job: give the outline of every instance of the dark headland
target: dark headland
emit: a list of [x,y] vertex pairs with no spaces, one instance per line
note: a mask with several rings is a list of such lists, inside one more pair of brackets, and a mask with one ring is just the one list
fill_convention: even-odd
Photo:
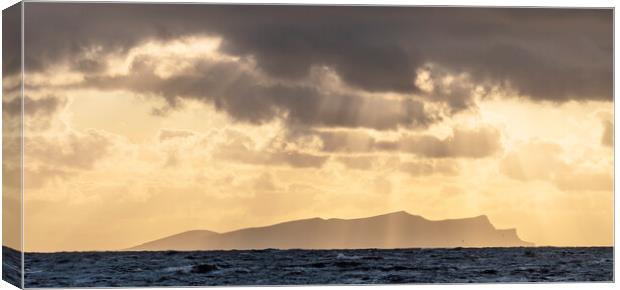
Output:
[[519,238],[515,229],[496,229],[485,215],[469,218],[432,221],[419,216],[400,211],[383,215],[353,219],[329,219],[315,218],[291,221],[262,227],[247,228],[224,233],[218,233],[206,230],[188,231],[141,244],[125,250],[138,251],[157,251],[170,250],[185,251],[208,250],[241,250],[275,248],[280,249],[349,249],[382,248],[386,249],[403,248],[443,248],[466,247],[525,247],[535,245]]

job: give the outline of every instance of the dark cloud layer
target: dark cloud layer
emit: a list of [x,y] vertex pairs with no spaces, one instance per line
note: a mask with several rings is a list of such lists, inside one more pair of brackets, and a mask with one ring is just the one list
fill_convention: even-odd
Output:
[[129,4],[88,4],[26,3],[26,64],[29,69],[41,69],[61,60],[69,61],[83,71],[95,71],[103,65],[96,60],[77,57],[85,50],[100,48],[106,52],[120,52],[148,39],[170,39],[185,35],[201,34],[223,36],[223,49],[229,53],[254,57],[260,68],[272,76],[287,79],[299,79],[307,75],[313,65],[326,65],[334,68],[347,84],[370,91],[418,92],[414,84],[417,69],[430,61],[456,72],[468,72],[475,82],[509,87],[535,100],[565,101],[574,99],[612,100],[612,9],[549,9],[461,8],[272,6]]
[[21,70],[21,13],[21,3],[18,3],[2,11],[2,53],[2,72],[4,76],[18,72]]
[[398,100],[382,98],[365,97],[348,94],[324,92],[318,88],[309,85],[281,83],[269,83],[263,80],[253,72],[232,61],[198,61],[183,73],[167,78],[162,78],[154,73],[154,60],[142,58],[133,62],[129,76],[89,76],[83,85],[108,90],[125,89],[164,97],[170,107],[177,107],[182,99],[192,99],[202,101],[214,105],[216,109],[226,112],[236,120],[258,124],[270,121],[277,117],[283,117],[291,126],[362,127],[383,130],[401,127],[424,127],[438,119],[425,110],[424,104],[420,101],[410,99]]

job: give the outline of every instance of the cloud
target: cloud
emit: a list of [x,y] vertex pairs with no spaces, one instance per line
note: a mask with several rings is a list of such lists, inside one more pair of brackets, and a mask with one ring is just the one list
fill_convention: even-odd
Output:
[[500,163],[500,172],[507,176],[524,182],[537,180],[542,181],[548,181],[555,185],[558,189],[566,191],[580,191],[584,190],[603,191],[609,191],[613,190],[613,176],[610,174],[614,171],[606,172],[603,170],[595,170],[588,168],[582,168],[580,163],[572,163],[562,159],[563,149],[560,145],[552,143],[540,142],[535,141],[527,143],[508,153]]
[[323,156],[303,153],[295,152],[287,151],[289,152],[279,152],[270,154],[267,159],[267,163],[280,164],[287,164],[294,167],[303,168],[313,167],[318,168],[322,166],[329,158],[329,156]]
[[54,137],[50,138],[42,136],[30,137],[24,137],[24,143],[25,153],[28,157],[28,162],[43,164],[52,168],[58,169],[81,170],[89,170],[93,168],[96,162],[103,157],[111,146],[112,142],[108,137],[95,130],[89,130],[83,133],[74,132],[58,137]]
[[603,134],[601,138],[601,143],[606,146],[611,147],[613,147],[613,139],[614,137],[613,124],[611,121],[607,120],[602,120],[604,128]]
[[[501,149],[500,133],[497,129],[489,127],[485,127],[472,130],[455,129],[452,135],[444,139],[440,139],[433,136],[414,136],[403,139],[397,144],[401,151],[404,151],[427,157],[439,158],[452,157],[483,158],[493,154]],[[389,143],[379,143],[379,147],[387,145],[389,147],[394,146]]]
[[347,153],[366,152],[396,151],[404,153],[410,153],[421,157],[434,158],[481,158],[489,156],[500,150],[502,147],[500,140],[501,135],[497,129],[489,127],[483,127],[471,130],[458,128],[453,131],[452,135],[442,139],[432,135],[424,134],[406,134],[395,140],[379,140],[367,134],[360,132],[332,131],[317,132],[316,134],[322,142],[322,150],[326,152],[343,152]]
[[348,169],[365,170],[370,170],[376,162],[376,157],[372,156],[338,156],[335,160],[345,165]]
[[581,191],[585,190],[602,191],[612,191],[614,182],[612,174],[601,172],[569,172],[557,176],[554,182],[559,189],[567,191]]
[[284,165],[296,168],[320,168],[329,158],[329,156],[325,156],[306,153],[289,150],[270,150],[273,148],[257,148],[252,140],[248,137],[237,132],[229,134],[227,140],[216,149],[213,155],[220,159],[228,160],[247,164],[258,165]]
[[270,192],[279,191],[280,189],[276,184],[276,183],[273,177],[270,173],[264,172],[254,180],[253,185],[253,187],[257,194],[259,194],[265,192]]
[[182,130],[162,129],[159,132],[159,141],[164,141],[173,139],[190,137],[194,135],[194,133],[190,131]]
[[467,73],[456,74],[444,68],[431,64],[427,64],[417,70],[416,75],[415,84],[421,90],[418,94],[426,100],[445,103],[450,111],[448,113],[458,112],[474,106],[474,96],[483,92],[477,92],[478,88],[473,82]]
[[[76,176],[83,172],[95,169],[97,162],[105,158],[113,145],[113,140],[107,135],[95,130],[88,130],[84,132],[71,131],[67,132],[55,132],[51,135],[29,135],[24,137],[24,147],[26,159],[24,165],[24,175],[28,177],[24,181],[24,186],[32,189],[41,187],[51,182],[64,180]],[[18,182],[19,178],[14,177],[6,180],[13,179]],[[19,177],[19,172],[15,172],[15,177]]]
[[9,75],[18,73],[21,69],[21,18],[21,3],[18,3],[2,11],[2,22],[3,27],[2,42],[3,46],[2,53],[2,61],[3,59],[2,70],[3,78],[5,78]]
[[262,75],[248,63],[231,60],[198,60],[182,73],[163,78],[154,73],[155,59],[141,58],[133,61],[129,75],[113,76],[88,76],[82,86],[110,90],[125,89],[141,93],[162,96],[171,108],[181,106],[183,99],[192,99],[211,104],[218,110],[225,112],[236,120],[257,124],[262,124],[281,117],[291,126],[311,127],[320,126],[353,128],[362,127],[380,130],[395,129],[400,127],[413,128],[425,127],[439,118],[426,110],[422,102],[411,99],[401,100],[325,91],[313,85],[276,82]]
[[[325,131],[323,132],[312,132],[306,133],[318,137],[321,143],[321,147],[322,151],[327,152],[360,153],[374,151],[377,143],[374,137],[364,132],[354,131]],[[291,137],[295,138],[298,136],[293,136]]]
[[563,151],[561,146],[553,143],[533,142],[519,146],[521,147],[508,153],[502,160],[500,164],[500,171],[504,174],[512,178],[523,181],[538,179],[544,180],[552,178],[556,172],[569,170],[566,163],[560,159],[560,155]]
[[285,165],[297,168],[320,168],[326,162],[329,157],[291,151],[281,152],[272,152],[270,153],[250,150],[242,147],[240,148],[234,148],[222,149],[216,153],[222,158],[253,165]]
[[[51,127],[55,117],[57,117],[57,113],[67,106],[67,99],[51,95],[39,98],[32,98],[28,96],[23,97],[24,118],[23,119],[24,124],[30,133],[47,129]],[[5,115],[5,122],[9,125],[18,126],[22,121],[21,117],[22,105],[22,98],[15,98],[8,101],[3,101],[2,108]],[[12,130],[19,130],[19,128],[15,128]]]
[[184,158],[182,158],[184,154],[179,154],[185,150],[180,149],[177,143],[167,143],[177,140],[182,140],[196,135],[195,133],[190,131],[184,130],[160,129],[158,134],[160,142],[164,143],[165,153],[166,157],[165,161],[163,165],[166,168],[172,168],[176,167],[181,164]]
[[64,169],[60,169],[45,165],[41,165],[35,168],[29,168],[25,169],[24,175],[27,176],[27,181],[24,182],[26,187],[30,189],[37,189],[42,187],[49,182],[61,180],[74,176],[75,172]]
[[427,176],[436,174],[449,175],[454,175],[458,174],[459,170],[458,164],[451,160],[426,160],[424,161],[419,161],[403,162],[401,165],[401,170],[415,177],[422,176]]
[[18,163],[15,167],[15,164],[8,164],[3,161],[2,179],[3,177],[3,187],[7,195],[15,193],[19,193],[21,189],[21,177],[22,171]]
[[396,170],[407,174],[414,177],[437,175],[447,175],[452,176],[458,174],[460,169],[458,162],[453,159],[416,159],[405,161],[400,160],[400,158],[391,156],[386,158],[383,156],[339,156],[332,159],[342,164],[348,169],[381,172],[386,170],[389,172]]
[[[46,97],[34,99],[28,96],[24,96],[23,100],[24,104],[24,113],[30,117],[37,115],[47,116],[51,115],[61,108],[65,106],[66,102],[66,99],[49,95],[51,96],[44,96]],[[22,104],[22,98],[16,98],[9,101],[4,101],[2,107],[3,105],[3,112],[13,116],[21,114]]]
[[86,63],[93,51],[103,54],[121,53],[147,40],[156,39],[164,40],[189,35],[213,35],[223,37],[222,49],[227,53],[254,59],[261,70],[272,77],[290,80],[304,79],[313,66],[322,65],[333,67],[347,84],[368,91],[416,92],[421,90],[415,83],[420,68],[429,63],[434,63],[458,73],[466,72],[475,83],[487,83],[513,89],[519,94],[535,100],[563,101],[574,100],[612,100],[612,25],[613,11],[609,9],[532,9],[494,8],[298,6],[253,5],[208,5],[200,4],[174,5],[47,3],[28,3],[26,22],[26,64],[29,70],[45,69],[60,61],[69,62],[76,68],[90,71],[99,66]]

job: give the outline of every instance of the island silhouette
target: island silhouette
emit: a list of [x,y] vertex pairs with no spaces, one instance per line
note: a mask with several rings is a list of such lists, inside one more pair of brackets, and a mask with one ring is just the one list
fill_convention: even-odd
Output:
[[431,220],[403,211],[362,218],[348,219],[329,218],[331,219],[316,218],[296,220],[260,227],[247,228],[221,233],[205,230],[192,230],[148,242],[126,249],[130,251],[163,251],[167,250],[186,251],[209,250],[245,250],[274,248],[279,249],[359,249],[372,248],[385,249],[408,248],[444,248],[467,247],[526,247],[535,245],[519,238],[515,229],[496,229],[486,215],[459,219]]

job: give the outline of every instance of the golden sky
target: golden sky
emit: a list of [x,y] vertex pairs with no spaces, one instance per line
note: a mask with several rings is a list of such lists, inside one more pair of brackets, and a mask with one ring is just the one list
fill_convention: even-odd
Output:
[[[26,9],[26,66],[25,82],[24,233],[25,251],[96,250],[119,249],[187,230],[206,229],[220,232],[310,217],[355,218],[403,210],[432,219],[462,218],[486,214],[497,228],[516,228],[520,238],[542,246],[613,245],[613,106],[611,94],[611,10],[471,9],[417,8],[399,9],[351,7],[318,8],[206,6],[161,10],[140,5],[65,4],[55,10],[43,3],[26,3]],[[47,36],[64,23],[82,23],[55,37]],[[140,17],[124,19],[140,10]]]

